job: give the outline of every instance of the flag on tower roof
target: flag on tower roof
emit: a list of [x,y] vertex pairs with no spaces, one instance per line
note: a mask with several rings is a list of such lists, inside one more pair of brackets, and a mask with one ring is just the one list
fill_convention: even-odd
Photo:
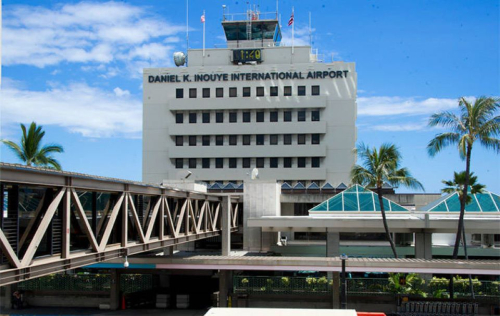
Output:
[[291,16],[288,22],[288,26],[291,26],[294,22],[294,13],[292,12]]
[[205,15],[204,13],[201,17],[201,23],[205,23]]

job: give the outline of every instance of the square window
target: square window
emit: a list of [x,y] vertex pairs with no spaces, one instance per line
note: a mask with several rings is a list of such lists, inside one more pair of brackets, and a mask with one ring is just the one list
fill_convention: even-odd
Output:
[[224,113],[222,112],[216,112],[216,123],[223,123],[224,119]]
[[256,113],[256,121],[259,122],[264,122],[264,112],[262,111],[260,111]]
[[237,168],[237,158],[229,158],[229,168]]
[[210,98],[210,88],[203,88],[202,90],[202,94],[203,98]]
[[183,146],[183,136],[176,136],[176,146]]
[[236,87],[232,87],[230,88],[229,89],[229,96],[232,97],[237,97],[237,89]]
[[210,146],[210,136],[208,135],[203,135],[202,138],[202,146]]
[[265,160],[264,158],[257,158],[256,161],[256,167],[259,168],[264,168],[264,164]]
[[256,144],[259,145],[264,145],[264,135],[256,135]]
[[318,157],[312,157],[311,160],[311,164],[312,168],[319,168],[320,166],[320,158]]
[[270,87],[270,96],[278,96],[278,87],[276,86],[272,86],[274,87]]
[[277,122],[278,120],[278,112],[276,111],[271,111],[270,114],[270,122]]
[[206,169],[209,168],[210,168],[210,158],[202,158],[202,168]]
[[177,169],[182,169],[184,167],[183,164],[184,162],[182,158],[178,158],[176,159],[175,160],[175,164]]
[[292,94],[292,87],[290,86],[285,86],[284,89],[284,96],[291,96]]
[[197,96],[197,89],[195,88],[190,88],[189,91],[189,98],[196,98]]
[[292,120],[292,112],[290,111],[284,111],[284,121],[287,122],[291,122]]
[[291,145],[292,141],[292,135],[290,134],[285,134],[284,137],[284,145]]
[[311,143],[314,144],[320,144],[320,134],[312,134],[311,137]]
[[229,145],[233,146],[236,145],[237,145],[237,135],[230,135],[229,138]]
[[216,138],[216,146],[223,146],[223,135],[217,135]]
[[218,98],[222,98],[224,95],[224,89],[222,88],[216,88],[216,97]]
[[183,94],[184,90],[185,89],[179,88],[177,89],[176,90],[176,98],[183,98]]
[[284,168],[291,168],[292,166],[292,158],[288,157],[285,157],[284,160]]
[[207,112],[203,113],[202,114],[202,122],[205,123],[210,123],[210,113],[205,113]]
[[251,121],[251,113],[249,112],[243,112],[243,122],[246,123]]
[[311,89],[311,93],[313,96],[320,95],[320,86],[318,85],[314,85],[316,86],[312,86]]
[[189,168],[191,168],[195,169],[197,166],[197,159],[195,158],[189,158]]
[[250,145],[251,141],[251,139],[250,135],[243,135],[243,145]]
[[256,87],[256,95],[257,97],[261,97],[264,96],[264,87]]
[[217,158],[215,159],[216,163],[216,168],[223,168],[223,158]]
[[243,168],[250,168],[251,164],[251,159],[249,158],[243,158],[242,163]]
[[306,119],[306,112],[304,111],[298,111],[298,121],[305,121]]
[[297,161],[298,168],[305,168],[306,166],[306,158],[304,157],[299,157]]
[[197,123],[197,113],[189,113],[189,123]]
[[251,95],[251,88],[249,87],[244,87],[243,90],[243,97],[250,97]]
[[318,110],[316,110],[311,112],[311,120],[314,121],[320,121],[320,111]]
[[232,123],[236,123],[237,121],[237,112],[230,112],[229,115],[229,122]]
[[306,143],[305,138],[306,140],[305,134],[298,134],[298,137],[297,141],[299,145],[302,145]]
[[298,96],[305,96],[306,94],[306,87],[304,86],[298,86]]
[[184,117],[183,113],[176,113],[176,123],[183,123],[183,119]]
[[273,134],[271,135],[270,136],[270,145],[277,145],[278,143],[278,135]]
[[197,139],[196,141],[196,136],[189,136],[189,146],[196,146],[196,145]]
[[278,168],[278,158],[270,158],[270,168]]

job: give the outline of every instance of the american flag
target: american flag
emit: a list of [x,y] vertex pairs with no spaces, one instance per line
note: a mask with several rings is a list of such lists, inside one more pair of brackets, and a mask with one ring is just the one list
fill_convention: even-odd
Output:
[[292,13],[290,18],[288,22],[288,26],[291,26],[293,24],[294,20],[294,13]]
[[205,16],[204,13],[201,17],[201,23],[205,23]]

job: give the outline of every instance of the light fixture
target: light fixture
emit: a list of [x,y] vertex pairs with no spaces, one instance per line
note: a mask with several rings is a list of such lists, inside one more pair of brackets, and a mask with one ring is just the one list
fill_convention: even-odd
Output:
[[123,257],[125,258],[124,265],[123,263],[124,268],[128,268],[130,264],[129,263],[127,259],[127,256]]

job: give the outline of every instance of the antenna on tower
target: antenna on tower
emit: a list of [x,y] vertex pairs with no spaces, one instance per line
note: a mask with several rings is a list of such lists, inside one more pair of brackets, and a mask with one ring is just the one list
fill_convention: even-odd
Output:
[[311,50],[312,53],[312,37],[311,22],[311,13],[309,10],[309,38]]
[[[189,0],[186,0],[186,56],[189,55],[187,53],[189,49],[189,28],[188,24],[189,16],[189,4],[188,6]],[[187,57],[186,57],[186,67],[188,63]]]

